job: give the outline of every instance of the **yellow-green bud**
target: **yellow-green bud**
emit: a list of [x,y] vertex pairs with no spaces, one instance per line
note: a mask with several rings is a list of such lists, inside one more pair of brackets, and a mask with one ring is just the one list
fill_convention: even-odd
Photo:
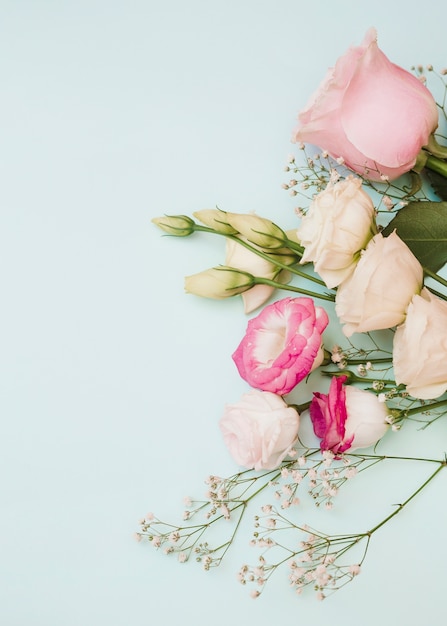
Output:
[[295,229],[287,230],[286,233],[288,239],[293,242],[299,245],[301,245],[301,242],[299,238],[298,237],[298,231],[296,227]]
[[255,283],[254,277],[250,274],[225,266],[218,266],[190,276],[185,277],[185,292],[204,297],[216,299],[222,299],[236,295],[244,292],[251,288]]
[[237,234],[237,232],[227,221],[226,216],[227,216],[226,212],[218,209],[205,209],[193,213],[194,217],[207,226],[223,234]]
[[181,237],[188,236],[194,232],[195,228],[195,222],[187,216],[183,215],[178,215],[174,216],[168,216],[153,218],[151,221],[168,234]]
[[240,233],[246,237],[248,241],[257,245],[263,248],[280,248],[284,246],[284,242],[287,238],[283,230],[268,219],[260,217],[254,214],[243,214],[227,213],[226,216],[229,224]]
[[288,266],[291,266],[299,262],[301,257],[296,254],[288,248],[280,248],[267,253],[269,257],[282,263]]

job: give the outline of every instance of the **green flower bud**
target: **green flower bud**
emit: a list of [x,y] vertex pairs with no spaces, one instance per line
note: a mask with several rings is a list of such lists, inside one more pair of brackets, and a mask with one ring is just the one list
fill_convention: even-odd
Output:
[[195,222],[187,216],[183,215],[178,215],[174,216],[168,216],[153,218],[151,221],[168,234],[181,237],[188,236],[194,232],[195,228]]
[[185,292],[204,297],[216,299],[222,299],[236,295],[248,290],[255,284],[255,278],[250,274],[230,267],[222,266],[218,266],[204,271],[185,278]]
[[288,239],[293,242],[299,245],[301,245],[301,242],[298,236],[298,230],[296,227],[295,229],[287,230],[286,233]]
[[284,243],[287,238],[283,230],[268,219],[260,217],[254,214],[244,214],[226,213],[226,217],[229,224],[240,233],[246,237],[248,241],[257,245],[263,248],[280,248],[284,246]]
[[291,266],[299,262],[301,257],[296,254],[288,248],[280,248],[268,253],[268,256],[274,260],[276,260],[288,266]]
[[223,234],[237,234],[237,232],[227,221],[226,216],[227,216],[226,212],[219,209],[205,209],[193,213],[194,217],[207,226]]

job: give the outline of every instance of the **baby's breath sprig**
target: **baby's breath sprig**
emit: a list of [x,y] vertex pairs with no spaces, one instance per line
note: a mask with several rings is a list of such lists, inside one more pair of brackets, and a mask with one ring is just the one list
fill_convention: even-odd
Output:
[[[282,188],[288,191],[290,196],[303,198],[306,205],[311,201],[314,196],[324,190],[330,182],[334,183],[348,175],[342,167],[342,162],[338,163],[329,157],[325,151],[318,153],[311,157],[308,152],[308,147],[304,144],[300,144],[299,147],[302,152],[304,164],[297,164],[295,157],[291,154],[288,158],[288,162],[284,169],[289,175],[295,176],[287,182],[282,184]],[[307,207],[297,207],[296,212],[305,214]]]
[[[336,183],[343,180],[352,175],[352,171],[344,165],[343,159],[334,160],[326,151],[309,156],[309,147],[301,143],[299,147],[304,156],[303,163],[297,164],[294,155],[289,156],[287,164],[284,169],[288,174],[292,174],[293,178],[282,184],[282,188],[287,191],[294,198],[301,198],[304,202],[295,208],[295,213],[300,217],[306,214],[309,206],[315,196],[326,188],[329,183]],[[428,200],[429,198],[422,185],[419,177],[415,178],[411,173],[400,177],[399,185],[383,176],[381,182],[373,181],[360,174],[356,174],[373,194],[377,213],[383,213],[388,214],[397,211],[407,205],[410,200]]]
[[339,369],[343,369],[349,366],[356,366],[359,376],[365,376],[368,371],[377,371],[377,365],[387,365],[387,367],[379,370],[380,371],[388,372],[391,367],[392,355],[392,351],[380,347],[374,336],[370,333],[364,333],[362,338],[364,345],[361,347],[357,347],[348,339],[349,347],[342,347],[336,344],[332,348],[330,354],[330,363],[336,365]]
[[[136,534],[137,541],[145,538],[156,548],[163,548],[164,554],[176,554],[179,562],[186,562],[193,556],[206,570],[219,565],[233,541],[250,501],[280,476],[279,470],[270,470],[260,473],[248,470],[237,473],[228,478],[209,476],[205,481],[208,487],[205,500],[185,499],[185,510],[183,514],[183,524],[171,524],[160,519],[152,513],[147,514],[140,522],[140,529]],[[229,523],[227,538],[216,546],[212,546],[207,539],[216,523],[224,521]],[[199,523],[192,523],[193,517],[195,520],[200,513],[206,521]]]
[[[251,583],[255,586],[250,595],[255,598],[260,595],[271,576],[281,567],[287,564],[289,573],[289,582],[297,594],[301,594],[305,587],[311,587],[320,601],[329,595],[351,581],[360,573],[373,535],[407,506],[440,472],[447,464],[447,459],[438,459],[377,456],[359,456],[365,462],[368,458],[376,462],[389,459],[408,461],[418,461],[436,465],[435,471],[400,504],[389,514],[368,530],[360,533],[337,534],[331,535],[294,522],[279,509],[270,505],[262,506],[262,515],[256,515],[254,524],[255,528],[251,542],[252,546],[260,548],[262,552],[255,566],[244,564],[238,574],[239,581],[243,584]],[[302,539],[293,543],[299,547],[288,548],[283,539],[289,537],[290,533]],[[345,561],[345,555],[354,549],[353,561],[349,562]],[[269,561],[266,554],[272,557]],[[350,457],[358,456],[351,453]]]
[[[273,573],[285,563],[289,562],[290,582],[299,594],[306,585],[312,583],[321,599],[330,591],[334,591],[353,579],[360,571],[371,536],[419,493],[446,464],[445,460],[354,453],[346,453],[337,458],[330,450],[321,453],[319,449],[305,447],[300,443],[301,455],[287,459],[277,469],[258,472],[246,469],[227,478],[210,476],[206,479],[207,491],[204,500],[185,499],[185,507],[182,524],[171,524],[149,513],[140,521],[140,529],[136,534],[137,540],[147,539],[151,545],[168,555],[175,554],[181,564],[192,558],[206,570],[219,566],[235,538],[250,502],[270,488],[274,503],[261,506],[261,513],[255,517],[255,529],[249,544],[264,550],[256,567],[243,566],[238,574],[242,583],[251,582],[262,588]],[[389,459],[407,461],[418,461],[437,464],[437,470],[397,509],[369,531],[355,534],[329,535],[309,529],[286,517],[285,511],[299,506],[298,488],[318,506],[331,510],[335,498],[344,484],[359,474]],[[349,550],[367,540],[361,557],[353,565],[340,563],[341,557]],[[306,533],[298,550],[286,546],[279,535],[281,531],[293,531],[294,535]],[[281,551],[281,558],[268,564],[264,553],[273,548]],[[226,534],[223,540],[218,540],[217,525],[225,525]],[[194,522],[200,514],[204,520]],[[252,595],[257,596],[260,592],[259,587]],[[210,536],[216,544],[210,542]]]

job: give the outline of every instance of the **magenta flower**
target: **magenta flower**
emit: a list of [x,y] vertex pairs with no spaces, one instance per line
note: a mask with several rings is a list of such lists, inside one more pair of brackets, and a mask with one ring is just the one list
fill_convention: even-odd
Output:
[[322,334],[328,323],[328,316],[324,309],[315,305],[312,299],[304,297],[293,298],[289,297],[276,302],[264,308],[260,314],[248,322],[246,334],[233,355],[233,359],[242,378],[255,388],[281,395],[287,394],[312,371],[322,363],[324,356],[324,350],[322,344]]
[[379,401],[376,395],[356,387],[345,386],[346,376],[333,376],[328,395],[316,391],[310,405],[310,414],[315,435],[321,439],[320,447],[322,451],[329,450],[338,455],[350,449],[366,448],[376,443],[385,433],[388,427],[388,409],[385,403]]

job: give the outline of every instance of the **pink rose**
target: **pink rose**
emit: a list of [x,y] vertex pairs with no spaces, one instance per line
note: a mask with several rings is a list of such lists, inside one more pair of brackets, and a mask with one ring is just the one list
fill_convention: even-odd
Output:
[[330,450],[336,454],[341,454],[349,449],[366,448],[376,443],[385,433],[388,427],[387,419],[388,409],[385,403],[379,401],[375,394],[362,390],[357,387],[344,386],[347,376],[333,376],[328,395],[316,391],[310,405],[310,414],[316,436],[321,438],[320,450]]
[[237,404],[226,406],[224,414],[219,424],[226,445],[235,461],[240,465],[249,469],[275,469],[287,455],[296,441],[299,425],[299,415],[295,409],[287,406],[281,397],[272,393],[252,390],[248,393],[244,394]]
[[322,363],[325,354],[322,345],[322,334],[328,323],[328,316],[324,309],[315,305],[312,299],[304,297],[293,298],[289,297],[266,306],[259,315],[248,322],[246,334],[233,355],[233,359],[242,378],[255,388],[283,395],[288,393],[312,371]]
[[430,136],[438,125],[438,115],[436,103],[428,89],[413,75],[391,62],[378,47],[376,30],[372,28],[367,33],[361,46],[351,48],[336,63],[335,67],[330,69],[325,79],[306,107],[298,116],[299,126],[293,135],[293,141],[310,143],[319,146],[335,158],[342,157],[349,168],[372,180],[380,180],[382,174],[393,180],[413,168],[421,148],[427,144]]

